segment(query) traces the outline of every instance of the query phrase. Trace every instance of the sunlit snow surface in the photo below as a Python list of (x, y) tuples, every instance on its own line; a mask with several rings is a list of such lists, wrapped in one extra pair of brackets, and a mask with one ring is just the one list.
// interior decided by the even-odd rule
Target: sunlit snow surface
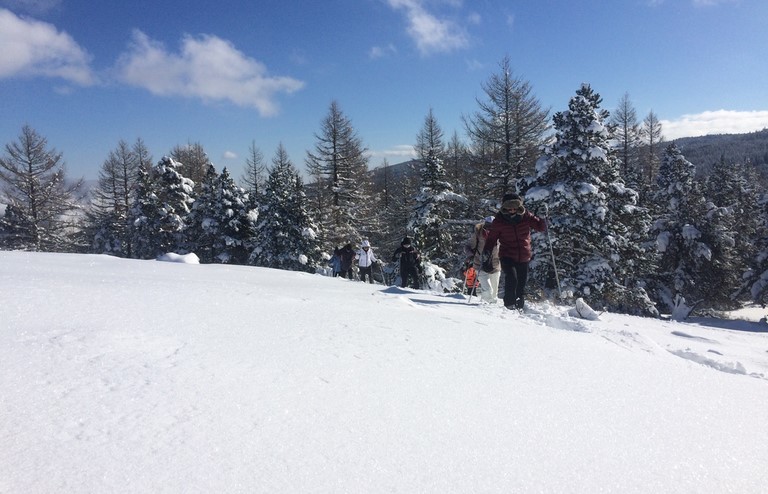
[[(306, 274), (247, 267), (125, 260), (102, 256), (0, 252), (0, 493), (123, 492), (267, 492), (271, 493), (486, 492), (766, 492), (768, 477), (768, 325), (758, 322), (708, 319), (679, 323), (602, 313), (596, 322), (569, 317), (569, 307), (539, 303), (523, 314), (443, 295)], [(757, 321), (766, 311), (749, 314)]]

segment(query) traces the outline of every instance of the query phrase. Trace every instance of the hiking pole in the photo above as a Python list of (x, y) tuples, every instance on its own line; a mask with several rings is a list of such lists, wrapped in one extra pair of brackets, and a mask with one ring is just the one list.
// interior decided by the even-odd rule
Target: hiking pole
[(546, 233), (554, 271), (558, 290), (559, 298), (562, 300), (563, 297), (558, 273), (556, 263), (556, 259), (554, 253), (551, 239), (549, 231), (549, 217), (550, 219), (549, 210), (546, 202), (544, 205), (547, 224)]

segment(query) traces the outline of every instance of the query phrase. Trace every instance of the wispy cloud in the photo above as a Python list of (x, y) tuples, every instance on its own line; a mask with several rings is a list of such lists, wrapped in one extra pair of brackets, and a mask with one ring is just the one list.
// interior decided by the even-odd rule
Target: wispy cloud
[(388, 149), (370, 152), (370, 158), (376, 160), (377, 164), (374, 166), (378, 166), (378, 162), (382, 161), (385, 159), (391, 164), (396, 164), (416, 158), (417, 155), (413, 145), (397, 145)]
[(469, 43), (467, 33), (463, 27), (448, 19), (441, 19), (426, 10), (423, 0), (387, 0), (388, 5), (396, 10), (404, 11), (408, 24), (407, 31), (409, 35), (415, 42), (420, 53), (426, 56), (434, 53), (449, 52), (467, 47)]
[(151, 39), (141, 31), (135, 30), (128, 51), (119, 57), (116, 68), (118, 79), (125, 83), (146, 89), (156, 95), (195, 98), (210, 102), (227, 101), (239, 106), (256, 108), (262, 116), (273, 116), (280, 110), (275, 98), (278, 93), (290, 94), (303, 88), (304, 82), (288, 77), (270, 76), (262, 63), (246, 56), (227, 41), (212, 35), (187, 36), (182, 39), (180, 53), (171, 53), (159, 42)]
[(229, 161), (238, 159), (238, 155), (234, 152), (228, 150), (223, 153), (222, 158), (224, 160)]
[(39, 76), (59, 78), (78, 85), (85, 86), (95, 84), (96, 78), (90, 67), (91, 57), (69, 34), (59, 31), (51, 24), (32, 19), (23, 18), (6, 9), (0, 8), (0, 67), (0, 78)]
[(37, 15), (44, 14), (56, 8), (61, 4), (61, 0), (0, 0), (0, 5), (4, 5), (18, 12), (24, 12), (30, 14)]
[(396, 47), (392, 44), (388, 44), (387, 46), (376, 46), (372, 47), (369, 51), (369, 58), (373, 60), (385, 57), (389, 55), (393, 55), (397, 53)]
[(674, 120), (661, 120), (664, 137), (670, 141), (678, 138), (716, 134), (746, 133), (761, 130), (768, 127), (768, 111), (740, 111), (719, 110), (715, 111), (707, 111), (697, 114), (684, 115)]
[(703, 7), (714, 6), (722, 4), (736, 3), (740, 0), (692, 0), (693, 5), (696, 7)]

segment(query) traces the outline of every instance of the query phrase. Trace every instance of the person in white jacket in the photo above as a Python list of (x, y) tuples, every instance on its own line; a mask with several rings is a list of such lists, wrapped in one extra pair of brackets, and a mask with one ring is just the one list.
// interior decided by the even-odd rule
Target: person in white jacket
[(362, 240), (361, 248), (357, 253), (360, 280), (365, 282), (367, 276), (370, 283), (374, 283), (372, 272), (373, 264), (379, 262), (372, 249), (368, 240)]

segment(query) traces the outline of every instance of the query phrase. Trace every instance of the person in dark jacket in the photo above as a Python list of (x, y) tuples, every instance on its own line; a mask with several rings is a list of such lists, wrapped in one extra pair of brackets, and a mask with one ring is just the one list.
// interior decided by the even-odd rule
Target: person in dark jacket
[(483, 252), (483, 264), (491, 262), (491, 251), (498, 240), (499, 244), (499, 256), (505, 277), (504, 287), (505, 291), (503, 299), (506, 308), (522, 310), (524, 306), (524, 296), (528, 273), (528, 265), (532, 258), (531, 235), (531, 230), (542, 232), (547, 228), (546, 222), (525, 209), (522, 198), (516, 194), (508, 194), (503, 197), (501, 208), (492, 222)]
[(412, 280), (412, 287), (416, 289), (420, 289), (419, 275), (424, 271), (421, 265), (421, 260), (419, 251), (412, 245), (410, 238), (406, 236), (401, 243), (401, 246), (396, 249), (392, 258), (393, 262), (399, 258), (400, 262), (400, 267), (401, 287), (405, 288), (408, 284), (408, 279)]
[(347, 243), (339, 252), (341, 263), (341, 269), (340, 271), (341, 277), (345, 277), (349, 279), (353, 279), (353, 268), (352, 270), (353, 263), (357, 256), (355, 252), (352, 247), (351, 243)]

